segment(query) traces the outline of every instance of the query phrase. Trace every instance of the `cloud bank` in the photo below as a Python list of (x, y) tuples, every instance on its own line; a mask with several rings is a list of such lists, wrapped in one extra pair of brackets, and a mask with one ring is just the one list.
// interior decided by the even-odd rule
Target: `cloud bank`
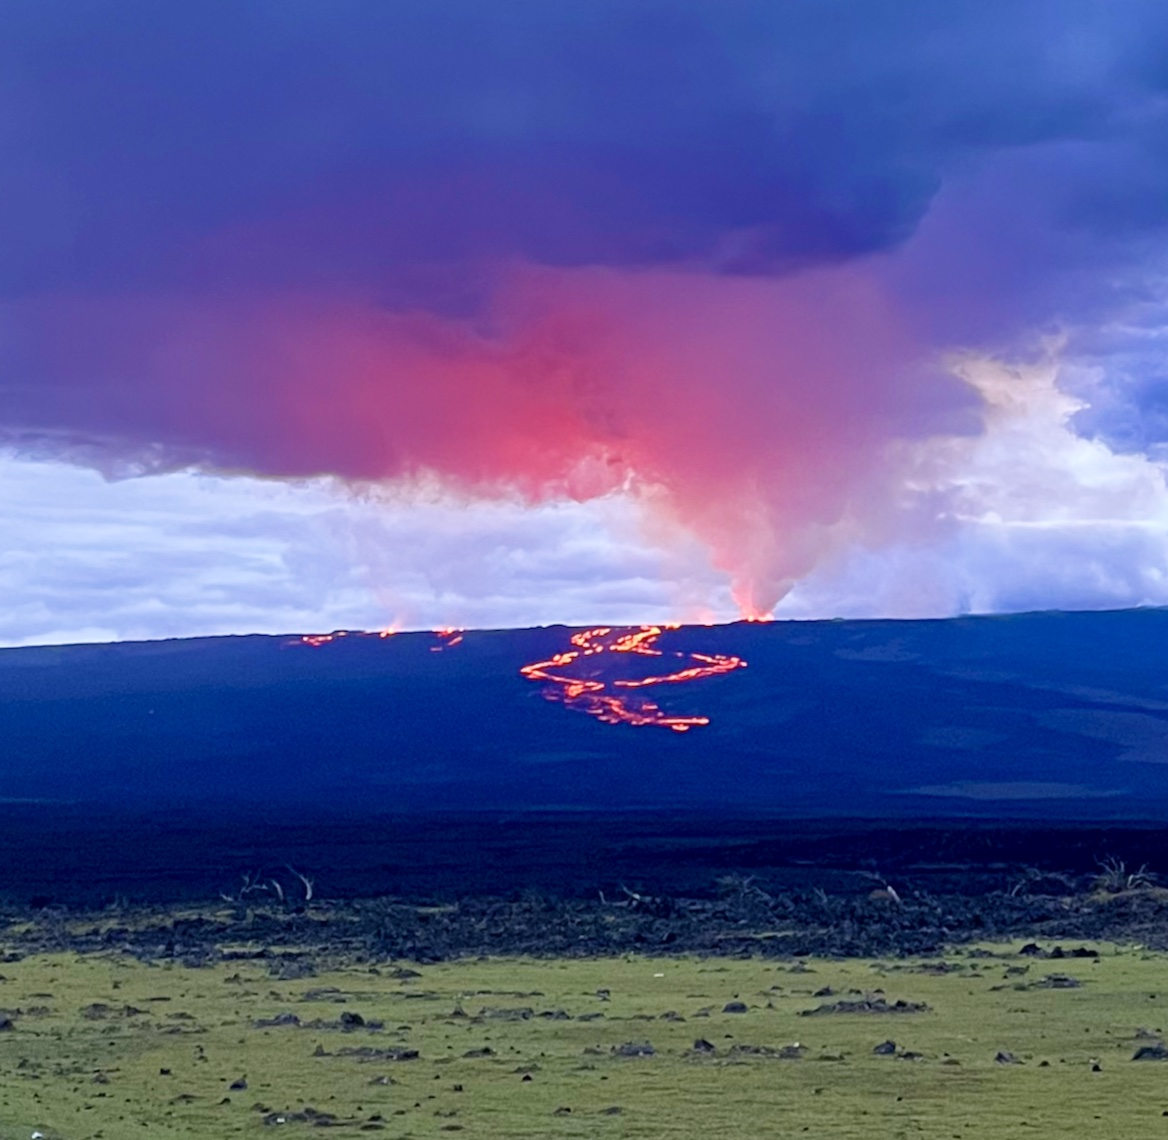
[[(636, 497), (658, 532), (685, 531), (701, 539), (746, 614), (807, 608), (821, 583), (925, 547), (944, 553), (912, 565), (953, 608), (1060, 598), (1158, 597), (1163, 552), (1154, 521), (1114, 539), (1131, 512), (1113, 495), (1087, 546), (1111, 545), (1106, 571), (1070, 589), (1021, 535), (1086, 509), (1080, 444), (1132, 455), (1154, 495), (1167, 418), (1155, 353), (1168, 217), (1168, 15), (1158, 3), (800, 4), (656, 2), (354, 3), (340, 7), (260, 1), (173, 9), (131, 3), (115, 22), (106, 10), (17, 2), (0, 53), (0, 197), (10, 205), (0, 214), (0, 439), (20, 454), (79, 462), (115, 475), (185, 469), (410, 486), (435, 480), (458, 496), (531, 505)], [(1065, 449), (1026, 467), (1002, 440), (1002, 389), (952, 359), (1039, 359), (1053, 331), (1063, 338), (1057, 384), (1091, 400), (1071, 417), (1050, 400), (1034, 413)], [(1019, 519), (999, 507), (1023, 497), (1054, 514)], [(991, 516), (1011, 520), (993, 555)], [(995, 567), (1017, 563), (1007, 588)]]
[(557, 623), (587, 624), (601, 615), (614, 624), (669, 620), (683, 612), (693, 621), (735, 616), (727, 585), (694, 540), (646, 544), (635, 505), (619, 496), (532, 508), (514, 500), (470, 504), (429, 487), (404, 494), (355, 496), (329, 480), (295, 482), (176, 473), (110, 483), (84, 467), (0, 458), (0, 646), (252, 633), (300, 633), (347, 629), (495, 628)]

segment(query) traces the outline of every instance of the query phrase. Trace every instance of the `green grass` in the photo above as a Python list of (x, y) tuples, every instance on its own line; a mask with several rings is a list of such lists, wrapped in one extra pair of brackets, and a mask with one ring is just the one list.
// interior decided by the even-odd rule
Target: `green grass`
[[(1029, 961), (1000, 946), (992, 959), (953, 952), (949, 974), (923, 973), (915, 962), (809, 961), (802, 967), (762, 960), (647, 959), (470, 961), (417, 967), (420, 977), (401, 979), (357, 965), (293, 982), (274, 981), (259, 961), (202, 969), (145, 964), (121, 957), (36, 955), (0, 967), (0, 1008), (25, 1011), (0, 1038), (0, 1138), (26, 1140), (35, 1129), (64, 1140), (319, 1134), (310, 1123), (265, 1126), (264, 1113), (315, 1109), (352, 1123), (333, 1131), (401, 1137), (548, 1138), (909, 1138), (1135, 1138), (1168, 1136), (1168, 1063), (1133, 1063), (1138, 1030), (1168, 1030), (1168, 957), (1103, 945), (1100, 960)], [(931, 1007), (917, 1014), (799, 1016), (802, 1010), (872, 989)], [(337, 1019), (343, 1010), (384, 1021), (383, 1031), (254, 1027), (254, 1020), (291, 1011), (303, 1021)], [(338, 1050), (364, 1047), (417, 1049), (416, 1061), (361, 1060)], [(800, 1060), (730, 1052), (733, 1045), (778, 1048), (797, 1042), (805, 1048)], [(1084, 983), (1077, 989), (1018, 989), (1055, 972), (1071, 973)], [(612, 1055), (613, 1046), (650, 1040), (656, 1055), (631, 1058)], [(889, 1037), (919, 1060), (874, 1056), (872, 1047)], [(527, 1021), (479, 1016), (490, 1009), (532, 1008)], [(692, 1053), (698, 1036), (717, 1046), (713, 1057)], [(86, 1018), (81, 1011), (97, 1001), (110, 1007), (106, 1016)], [(1022, 1064), (996, 1064), (998, 1050), (1012, 1051)], [(734, 999), (748, 1003), (745, 1015), (721, 1012)], [(245, 1073), (248, 1089), (230, 1092), (228, 1085)], [(341, 992), (305, 1001), (326, 986)], [(562, 1009), (568, 1020), (538, 1017)], [(811, 996), (828, 985), (835, 997)], [(464, 1056), (488, 1046), (492, 1056)], [(671, 1010), (685, 1020), (661, 1020)]]

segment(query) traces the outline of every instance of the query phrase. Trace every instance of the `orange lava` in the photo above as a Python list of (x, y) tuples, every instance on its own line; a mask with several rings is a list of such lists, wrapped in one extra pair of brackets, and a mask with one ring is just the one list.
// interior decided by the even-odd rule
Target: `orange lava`
[(304, 635), (291, 644), (301, 644), (315, 647), (319, 647), (334, 641), (340, 638), (348, 635), (348, 631), (342, 630), (326, 634), (322, 634)]
[(463, 630), (453, 627), (443, 627), (433, 631), (434, 635), (440, 639), (440, 644), (431, 647), (431, 652), (439, 652), (446, 648), (450, 648), (459, 644), (463, 641)]
[[(526, 679), (545, 683), (547, 698), (584, 712), (607, 724), (665, 727), (679, 733), (710, 724), (710, 718), (702, 715), (684, 716), (667, 714), (653, 701), (635, 691), (665, 684), (682, 684), (732, 672), (748, 664), (739, 656), (675, 652), (668, 654), (655, 646), (663, 633), (678, 626), (647, 625), (620, 630), (609, 627), (598, 627), (573, 634), (570, 639), (571, 648), (542, 661), (523, 666), (519, 672)], [(630, 654), (641, 657), (677, 658), (680, 667), (637, 678), (600, 679), (595, 669), (591, 675), (577, 676), (564, 672), (579, 661), (608, 653)], [(388, 629), (373, 633), (343, 630), (300, 636), (287, 644), (321, 647), (347, 636), (389, 638), (397, 631)], [(438, 642), (429, 649), (436, 653), (462, 643), (465, 631), (455, 627), (444, 627), (432, 631)]]
[[(663, 632), (662, 626), (648, 625), (622, 632), (604, 626), (573, 634), (570, 640), (573, 648), (554, 655), (548, 660), (521, 667), (521, 675), (530, 680), (544, 682), (548, 699), (557, 700), (609, 724), (654, 725), (680, 732), (709, 724), (707, 716), (670, 716), (650, 699), (609, 693), (609, 682), (592, 677), (571, 676), (562, 671), (581, 659), (611, 652), (657, 657), (665, 656), (663, 651), (654, 647)], [(633, 680), (619, 679), (611, 682), (611, 688), (640, 689), (659, 684), (684, 683), (731, 672), (747, 665), (740, 657), (677, 652), (674, 656), (694, 663), (682, 668)]]
[[(304, 645), (314, 647), (320, 647), (349, 636), (364, 637), (376, 637), (380, 639), (388, 639), (397, 635), (398, 630), (394, 628), (388, 628), (378, 631), (359, 631), (339, 630), (327, 633), (303, 635), (285, 643), (294, 646)], [(443, 627), (432, 631), (440, 643), (430, 648), (433, 653), (460, 644), (463, 640), (463, 630), (452, 627)]]

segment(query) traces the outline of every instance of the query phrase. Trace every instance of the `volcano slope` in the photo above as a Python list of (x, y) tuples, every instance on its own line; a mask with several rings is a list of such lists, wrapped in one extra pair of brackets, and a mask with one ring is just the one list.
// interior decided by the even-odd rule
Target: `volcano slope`
[(0, 1136), (219, 1137), (327, 1127), (397, 1136), (566, 1137), (1053, 1137), (1091, 1121), (1090, 1135), (1125, 1139), (1162, 1129), (1168, 893), (1154, 882), (1167, 843), (1165, 617), (1162, 611), (916, 622), (811, 623), (614, 631), (553, 630), (228, 639), (0, 651), (0, 1118)]
[[(0, 799), (151, 808), (194, 806), (218, 810), (338, 808), (360, 813), (591, 811), (689, 811), (760, 816), (1126, 818), (1168, 816), (1168, 611), (1145, 610), (1107, 613), (1049, 613), (936, 621), (787, 622), (665, 629), (653, 643), (661, 656), (608, 652), (567, 662), (566, 670), (622, 700), (651, 699), (665, 717), (696, 722), (682, 733), (656, 723), (608, 723), (529, 667), (572, 651), (574, 631), (563, 628), (310, 638), (258, 636), (0, 650)], [(746, 666), (641, 690), (617, 687), (623, 682), (683, 672), (700, 658), (743, 661)]]

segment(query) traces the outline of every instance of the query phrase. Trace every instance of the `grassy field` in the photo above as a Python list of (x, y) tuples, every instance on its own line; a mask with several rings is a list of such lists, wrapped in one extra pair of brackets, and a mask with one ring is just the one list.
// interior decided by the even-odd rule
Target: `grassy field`
[[(1168, 957), (1102, 944), (1099, 959), (1037, 960), (1008, 945), (957, 951), (939, 963), (622, 958), (597, 960), (481, 960), (431, 965), (340, 968), (289, 982), (256, 960), (199, 969), (110, 956), (36, 955), (0, 963), (0, 1005), (13, 1020), (0, 1034), (0, 1138), (122, 1139), (307, 1133), (322, 1125), (395, 1137), (556, 1138), (771, 1138), (1060, 1138), (1072, 1132), (1096, 1138), (1168, 1137), (1168, 1062), (1133, 1062), (1133, 1053), (1168, 1027)], [(926, 1004), (917, 1012), (803, 1012), (838, 1002), (881, 1001)], [(895, 1055), (873, 1053), (887, 1038), (897, 1043)]]

